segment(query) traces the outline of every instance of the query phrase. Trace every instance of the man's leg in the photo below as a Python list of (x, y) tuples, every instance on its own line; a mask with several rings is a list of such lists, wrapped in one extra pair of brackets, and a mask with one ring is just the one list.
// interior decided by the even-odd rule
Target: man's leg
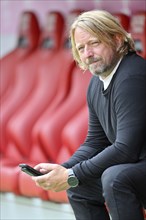
[(103, 195), (104, 197), (111, 216), (113, 220), (144, 220), (142, 209), (142, 207), (146, 201), (146, 188), (145, 190), (146, 184), (146, 160), (145, 162), (141, 162), (133, 164), (127, 164), (117, 165), (109, 168), (103, 173), (102, 177)]
[(108, 213), (104, 204), (104, 199), (102, 195), (102, 193), (101, 180), (96, 181), (92, 179), (84, 184), (83, 184), (78, 187), (70, 189), (67, 191), (69, 200), (74, 212), (76, 219), (77, 220), (110, 220)]

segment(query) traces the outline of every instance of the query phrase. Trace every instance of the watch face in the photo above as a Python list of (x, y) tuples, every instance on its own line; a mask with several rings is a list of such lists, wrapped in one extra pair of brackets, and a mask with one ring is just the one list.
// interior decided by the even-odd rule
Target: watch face
[(73, 176), (72, 176), (68, 178), (68, 184), (72, 187), (74, 187), (78, 186), (78, 182), (79, 183), (77, 178)]

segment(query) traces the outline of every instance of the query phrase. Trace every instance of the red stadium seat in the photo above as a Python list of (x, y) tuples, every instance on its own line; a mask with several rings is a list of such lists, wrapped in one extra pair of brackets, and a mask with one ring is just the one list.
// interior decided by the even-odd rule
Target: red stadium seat
[[(28, 58), (33, 54), (35, 50), (38, 45), (40, 32), (38, 22), (36, 17), (34, 13), (30, 12), (24, 12), (21, 17), (21, 21), (19, 27), (19, 35), (17, 48), (7, 55), (1, 59), (1, 77), (0, 75), (1, 81), (1, 113), (0, 118), (1, 116), (0, 123), (1, 137), (0, 152), (3, 154), (6, 148), (6, 137), (5, 132), (6, 122), (8, 121), (10, 114), (11, 116), (11, 111), (13, 114), (13, 109), (12, 105), (17, 105), (18, 101), (14, 101), (18, 99), (18, 96), (20, 100), (24, 100), (23, 99), (22, 95), (20, 98), (21, 92), (22, 91), (24, 91), (25, 96), (30, 92), (30, 88), (32, 83), (32, 78), (30, 74), (29, 79), (30, 79), (27, 83), (27, 90), (26, 87), (22, 89), (22, 85), (19, 82), (22, 76), (18, 73), (17, 68), (20, 64), (20, 63)], [(23, 76), (23, 80), (25, 83), (25, 76), (26, 70)], [(24, 41), (27, 42), (24, 46)]]
[[(75, 152), (80, 145), (84, 142), (87, 133), (88, 123), (88, 114), (87, 105), (85, 105), (72, 119), (68, 122), (62, 131), (61, 135), (62, 141), (62, 143), (63, 147), (67, 147), (71, 155)], [(66, 160), (62, 161), (65, 162), (65, 161)]]
[(32, 12), (26, 11), (21, 14), (20, 21), (18, 29), (18, 41), (16, 47), (16, 48), (6, 55), (0, 60), (1, 70), (1, 77), (0, 75), (1, 80), (1, 84), (0, 97), (1, 99), (5, 97), (5, 95), (9, 92), (9, 88), (11, 88), (11, 83), (13, 86), (14, 77), (15, 73), (15, 69), (18, 63), (23, 60), (27, 57), (35, 50), (38, 45), (39, 38), (40, 32), (39, 24), (36, 15)]
[(87, 72), (84, 74), (78, 67), (73, 70), (72, 75), (72, 82), (70, 91), (66, 99), (59, 107), (55, 112), (50, 114), (50, 117), (47, 117), (42, 126), (39, 135), (39, 139), (41, 147), (42, 147), (50, 159), (54, 162), (56, 161), (56, 158), (60, 150), (62, 145), (61, 138), (61, 134), (62, 130), (68, 121), (83, 107), (86, 102), (86, 93), (91, 74)]
[(132, 14), (130, 25), (130, 33), (131, 33), (133, 38), (135, 42), (135, 46), (138, 54), (142, 56), (142, 57), (146, 59), (146, 11), (144, 12), (139, 12)]
[(117, 18), (123, 27), (126, 31), (129, 31), (130, 19), (131, 18), (127, 15), (122, 13), (115, 13), (113, 14), (116, 18), (117, 16)]

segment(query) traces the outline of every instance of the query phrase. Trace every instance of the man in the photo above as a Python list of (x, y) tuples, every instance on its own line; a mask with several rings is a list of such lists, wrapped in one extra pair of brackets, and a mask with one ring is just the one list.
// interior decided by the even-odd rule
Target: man
[(62, 165), (45, 163), (39, 164), (34, 168), (46, 174), (40, 177), (32, 177), (36, 184), (46, 190), (52, 190), (56, 191), (67, 190), (70, 203), (74, 211), (75, 216), (77, 220), (109, 220), (111, 215), (112, 220), (144, 220), (142, 209), (146, 203), (146, 104), (146, 61), (135, 53), (134, 44), (130, 35), (126, 32), (112, 15), (105, 11), (89, 11), (79, 15), (72, 25), (71, 30), (71, 40), (74, 59), (83, 70), (89, 69), (93, 76), (90, 82), (88, 90), (87, 97), (89, 112), (89, 120), (88, 133), (85, 141), (68, 161)]

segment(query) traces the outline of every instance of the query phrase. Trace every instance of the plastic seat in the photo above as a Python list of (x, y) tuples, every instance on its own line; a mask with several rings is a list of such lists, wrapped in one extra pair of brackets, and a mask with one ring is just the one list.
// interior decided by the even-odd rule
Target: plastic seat
[[(88, 112), (87, 105), (85, 105), (66, 125), (62, 131), (61, 135), (62, 141), (62, 142), (63, 147), (69, 148), (68, 149), (71, 155), (73, 154), (84, 141), (86, 137), (88, 126)], [(65, 162), (64, 158), (63, 161), (64, 162)]]
[(28, 11), (26, 11), (21, 14), (20, 21), (18, 29), (18, 38), (16, 48), (6, 55), (0, 60), (1, 70), (0, 76), (1, 78), (1, 83), (0, 98), (3, 99), (8, 92), (9, 95), (9, 89), (11, 89), (11, 85), (13, 85), (15, 76), (15, 69), (18, 63), (23, 60), (28, 56), (35, 50), (38, 45), (39, 38), (40, 32), (39, 24), (37, 16), (32, 12)]
[(72, 82), (70, 91), (66, 99), (58, 109), (52, 114), (50, 114), (50, 117), (44, 121), (39, 134), (39, 139), (41, 147), (43, 148), (46, 153), (51, 160), (51, 161), (56, 162), (56, 158), (59, 152), (62, 145), (61, 140), (61, 134), (62, 130), (68, 121), (83, 107), (86, 102), (86, 93), (91, 74), (87, 72), (83, 76), (83, 71), (81, 71), (77, 66), (72, 73)]
[[(29, 92), (30, 92), (30, 88), (32, 87), (32, 79), (30, 74), (29, 79), (30, 79), (27, 83), (27, 90), (25, 85), (24, 89), (20, 83), (19, 85), (20, 78), (21, 78), (20, 74), (18, 74), (17, 68), (20, 64), (20, 63), (28, 58), (33, 54), (36, 49), (38, 45), (40, 32), (38, 23), (37, 18), (35, 14), (31, 12), (24, 12), (21, 17), (21, 21), (19, 27), (19, 36), (18, 41), (17, 48), (7, 55), (1, 59), (1, 74), (1, 100), (0, 129), (2, 133), (1, 134), (1, 144), (0, 148), (1, 148), (0, 153), (3, 154), (6, 148), (6, 133), (5, 135), (6, 124), (11, 114), (16, 111), (16, 108), (13, 108), (13, 106), (18, 106), (18, 98), (21, 102), (23, 100), (23, 96), (21, 94), (23, 91), (26, 97)], [(27, 74), (23, 74), (23, 80), (25, 83), (25, 75)], [(26, 41), (25, 45), (23, 44), (22, 39)]]
[(135, 46), (138, 54), (144, 58), (146, 59), (146, 14), (145, 10), (144, 12), (140, 11), (142, 12), (139, 12), (132, 14), (130, 25), (130, 33), (131, 33), (133, 38), (135, 42)]
[(113, 14), (116, 18), (117, 16), (117, 18), (123, 27), (126, 31), (129, 31), (130, 21), (130, 17), (128, 15), (121, 13), (115, 13)]

